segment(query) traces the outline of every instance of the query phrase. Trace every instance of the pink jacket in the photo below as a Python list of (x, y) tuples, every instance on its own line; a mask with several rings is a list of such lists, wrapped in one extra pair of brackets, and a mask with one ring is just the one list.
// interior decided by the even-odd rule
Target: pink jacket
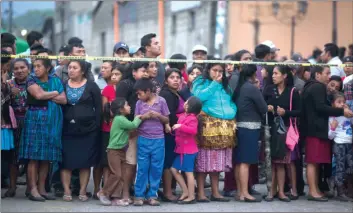
[(176, 142), (175, 153), (182, 154), (194, 154), (198, 152), (198, 149), (196, 141), (196, 136), (198, 129), (198, 121), (196, 115), (192, 114), (182, 113), (184, 114), (181, 114), (178, 120), (178, 124), (181, 124), (181, 127), (175, 131), (175, 140)]

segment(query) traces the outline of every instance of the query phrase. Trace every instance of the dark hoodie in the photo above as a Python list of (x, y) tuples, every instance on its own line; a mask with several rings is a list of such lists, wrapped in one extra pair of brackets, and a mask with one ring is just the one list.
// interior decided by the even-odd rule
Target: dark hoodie
[(328, 140), (328, 121), (330, 116), (341, 116), (345, 113), (343, 109), (335, 108), (331, 107), (328, 102), (326, 85), (315, 80), (309, 80), (304, 86), (302, 94), (302, 99), (301, 103), (302, 107), (300, 121), (300, 133), (301, 137), (315, 137)]

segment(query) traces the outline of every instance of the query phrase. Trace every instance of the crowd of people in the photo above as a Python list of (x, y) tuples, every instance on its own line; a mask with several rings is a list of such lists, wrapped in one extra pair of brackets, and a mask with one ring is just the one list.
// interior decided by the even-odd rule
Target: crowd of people
[[(33, 201), (55, 200), (57, 196), (68, 202), (73, 201), (73, 196), (84, 202), (92, 197), (105, 205), (125, 206), (160, 205), (160, 201), (187, 204), (230, 201), (229, 196), (240, 202), (282, 201), (289, 202), (304, 196), (303, 168), (306, 164), (306, 175), (309, 188), (307, 200), (323, 202), (333, 198), (343, 201), (353, 201), (353, 149), (352, 145), (353, 99), (353, 67), (327, 66), (293, 66), (293, 62), (308, 62), (299, 54), (295, 54), (282, 65), (239, 65), (225, 64), (221, 60), (209, 55), (207, 47), (197, 44), (192, 50), (193, 60), (217, 59), (219, 63), (195, 63), (188, 67), (187, 63), (170, 63), (166, 66), (159, 62), (102, 61), (98, 77), (93, 76), (91, 62), (84, 60), (72, 60), (60, 59), (55, 61), (45, 58), (19, 58), (1, 57), (1, 128), (2, 186), (8, 188), (1, 198), (15, 197), (20, 164), (26, 166), (26, 196)], [(158, 58), (162, 49), (155, 33), (142, 36), (140, 46), (129, 46), (123, 42), (118, 42), (113, 48), (113, 56), (123, 58), (133, 57)], [(279, 50), (270, 40), (257, 45), (254, 51), (242, 50), (226, 56), (224, 60), (276, 62)], [(339, 57), (339, 48), (335, 44), (327, 43), (322, 50), (314, 50), (310, 63), (353, 64), (353, 47), (347, 57)], [(42, 33), (33, 31), (28, 34), (27, 41), (30, 47), (24, 54), (47, 56), (55, 54), (45, 47)], [(86, 52), (81, 39), (73, 37), (57, 53), (62, 56), (85, 56)], [(253, 187), (259, 183), (259, 163), (269, 161), (264, 169), (271, 184), (268, 194), (263, 196)], [(16, 54), (16, 37), (4, 32), (1, 36), (1, 54)], [(94, 193), (87, 192), (92, 167), (93, 168)], [(211, 195), (207, 196), (205, 192), (207, 175), (211, 180)], [(225, 172), (223, 194), (219, 188), (220, 175)], [(267, 125), (271, 127), (269, 142), (262, 128)], [(171, 55), (170, 59), (188, 59), (184, 54)], [(178, 197), (175, 192), (177, 182), (182, 192)], [(270, 148), (270, 158), (265, 157), (266, 148)], [(55, 196), (50, 193), (53, 187)]]

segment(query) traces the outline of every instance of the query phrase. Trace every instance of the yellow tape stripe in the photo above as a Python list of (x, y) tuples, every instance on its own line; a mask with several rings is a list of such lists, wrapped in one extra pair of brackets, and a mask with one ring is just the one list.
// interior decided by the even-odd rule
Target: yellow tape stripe
[(216, 63), (227, 64), (242, 65), (246, 64), (263, 65), (267, 65), (271, 66), (280, 65), (303, 66), (307, 67), (312, 66), (319, 66), (342, 67), (353, 67), (353, 64), (343, 64), (339, 65), (333, 64), (325, 64), (297, 63), (272, 62), (265, 62), (243, 61), (219, 60), (193, 60), (189, 59), (185, 60), (181, 59), (172, 59), (150, 58), (125, 58), (113, 57), (91, 56), (49, 56), (27, 55), (13, 55), (1, 54), (1, 57), (22, 58), (45, 59), (50, 59), (54, 60), (58, 59), (79, 60), (101, 61), (106, 60), (117, 61), (134, 62), (138, 61), (149, 62), (172, 63), (201, 63), (199, 64), (208, 63)]

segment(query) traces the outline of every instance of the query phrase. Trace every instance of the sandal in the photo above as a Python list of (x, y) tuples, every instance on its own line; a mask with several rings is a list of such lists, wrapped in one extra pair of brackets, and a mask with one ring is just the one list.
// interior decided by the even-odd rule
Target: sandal
[(148, 200), (148, 204), (151, 206), (160, 206), (160, 202), (158, 200), (154, 199), (152, 199), (152, 198)]
[(129, 205), (134, 203), (129, 197), (128, 199), (124, 199), (125, 202), (129, 203)]
[(78, 197), (81, 202), (85, 202), (89, 200), (89, 197), (86, 195), (79, 195)]
[(116, 199), (112, 201), (111, 204), (113, 206), (129, 206), (129, 203), (125, 201), (122, 199)]
[(66, 195), (64, 194), (62, 198), (63, 198), (63, 200), (67, 202), (71, 202), (73, 199), (71, 195)]

